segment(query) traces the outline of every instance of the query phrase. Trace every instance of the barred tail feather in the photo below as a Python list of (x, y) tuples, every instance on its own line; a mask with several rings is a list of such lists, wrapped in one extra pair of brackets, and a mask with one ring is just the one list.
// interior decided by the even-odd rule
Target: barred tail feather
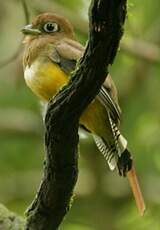
[(118, 166), (119, 169), (119, 164), (118, 162), (120, 158), (121, 160), (121, 156), (125, 154), (127, 150), (127, 141), (122, 135), (116, 125), (112, 120), (110, 115), (108, 112), (108, 116), (110, 123), (113, 139), (112, 141), (109, 141), (114, 144), (108, 144), (107, 140), (94, 134), (93, 135), (94, 140), (100, 152), (101, 152), (108, 163), (109, 166), (111, 170), (113, 170)]
[(94, 134), (93, 133), (93, 137), (98, 149), (99, 149), (100, 153), (101, 152), (108, 163), (110, 169), (113, 170), (114, 170), (117, 164), (118, 158), (116, 156), (116, 150), (114, 146), (112, 146), (108, 147), (103, 139), (103, 138), (100, 137)]
[(120, 157), (122, 153), (127, 147), (127, 140), (123, 137), (115, 123), (112, 121), (110, 114), (108, 114), (109, 119), (113, 135), (113, 136), (115, 143), (118, 153), (118, 154)]

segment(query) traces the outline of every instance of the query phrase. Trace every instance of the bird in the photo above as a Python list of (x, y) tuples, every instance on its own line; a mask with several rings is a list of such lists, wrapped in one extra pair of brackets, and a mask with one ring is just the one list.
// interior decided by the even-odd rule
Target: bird
[[(34, 94), (38, 96), (43, 103), (47, 105), (51, 98), (55, 96), (62, 87), (68, 83), (70, 74), (76, 67), (77, 60), (78, 60), (83, 56), (85, 49), (76, 39), (72, 24), (64, 17), (53, 13), (43, 13), (34, 18), (31, 24), (25, 26), (22, 31), (25, 36), (23, 42), (25, 47), (24, 52), (23, 60), (24, 76), (27, 86), (32, 90)], [(115, 167), (118, 171), (119, 175), (125, 176), (128, 171), (132, 168), (132, 157), (127, 148), (127, 140), (122, 135), (119, 130), (121, 112), (118, 100), (118, 96), (116, 87), (110, 75), (108, 75), (98, 94), (85, 110), (80, 118), (79, 125), (92, 134), (94, 140), (99, 150), (103, 155), (107, 161), (110, 169), (114, 171)]]
[[(44, 13), (37, 16), (30, 25), (25, 26), (22, 30), (25, 36), (23, 42), (25, 46), (23, 61), (24, 73), (24, 77), (27, 85), (41, 100), (46, 105), (53, 96), (69, 81), (69, 76), (76, 66), (76, 63), (83, 55), (85, 48), (76, 40), (73, 28), (70, 22), (63, 17), (52, 13)], [(80, 126), (92, 134), (98, 148), (105, 158), (106, 159), (111, 170), (118, 169), (120, 175), (125, 176), (127, 171), (131, 170), (132, 164), (132, 159), (131, 155), (127, 149), (127, 142), (120, 132), (118, 128), (120, 121), (120, 116), (121, 112), (118, 100), (117, 89), (110, 75), (108, 75), (97, 96), (87, 108), (82, 115), (80, 119)]]

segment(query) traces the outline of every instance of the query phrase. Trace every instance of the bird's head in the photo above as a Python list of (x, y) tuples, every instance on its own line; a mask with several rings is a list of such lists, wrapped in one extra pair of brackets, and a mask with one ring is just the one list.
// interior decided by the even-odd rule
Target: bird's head
[(25, 36), (24, 43), (26, 43), (30, 41), (31, 40), (38, 38), (49, 38), (53, 39), (56, 38), (57, 40), (61, 38), (62, 37), (66, 37), (72, 39), (74, 38), (74, 34), (72, 25), (71, 24), (68, 20), (61, 16), (51, 13), (43, 13), (34, 18), (31, 24), (25, 26), (22, 30), (22, 32)]

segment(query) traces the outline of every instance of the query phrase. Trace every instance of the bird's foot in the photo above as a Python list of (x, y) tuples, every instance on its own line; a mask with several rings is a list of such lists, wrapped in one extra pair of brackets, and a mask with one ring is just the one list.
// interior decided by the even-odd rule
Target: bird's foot
[(127, 172), (130, 171), (131, 167), (132, 169), (132, 157), (130, 153), (126, 148), (123, 153), (121, 155), (118, 160), (117, 167), (118, 165), (118, 171), (120, 176), (124, 176), (125, 177)]

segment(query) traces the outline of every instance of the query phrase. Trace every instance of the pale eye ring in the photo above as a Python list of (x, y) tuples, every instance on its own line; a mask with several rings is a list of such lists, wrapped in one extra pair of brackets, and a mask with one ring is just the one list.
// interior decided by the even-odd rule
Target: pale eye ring
[(44, 24), (43, 28), (45, 32), (50, 33), (57, 32), (59, 28), (58, 29), (58, 24), (54, 22), (46, 22), (48, 23)]

